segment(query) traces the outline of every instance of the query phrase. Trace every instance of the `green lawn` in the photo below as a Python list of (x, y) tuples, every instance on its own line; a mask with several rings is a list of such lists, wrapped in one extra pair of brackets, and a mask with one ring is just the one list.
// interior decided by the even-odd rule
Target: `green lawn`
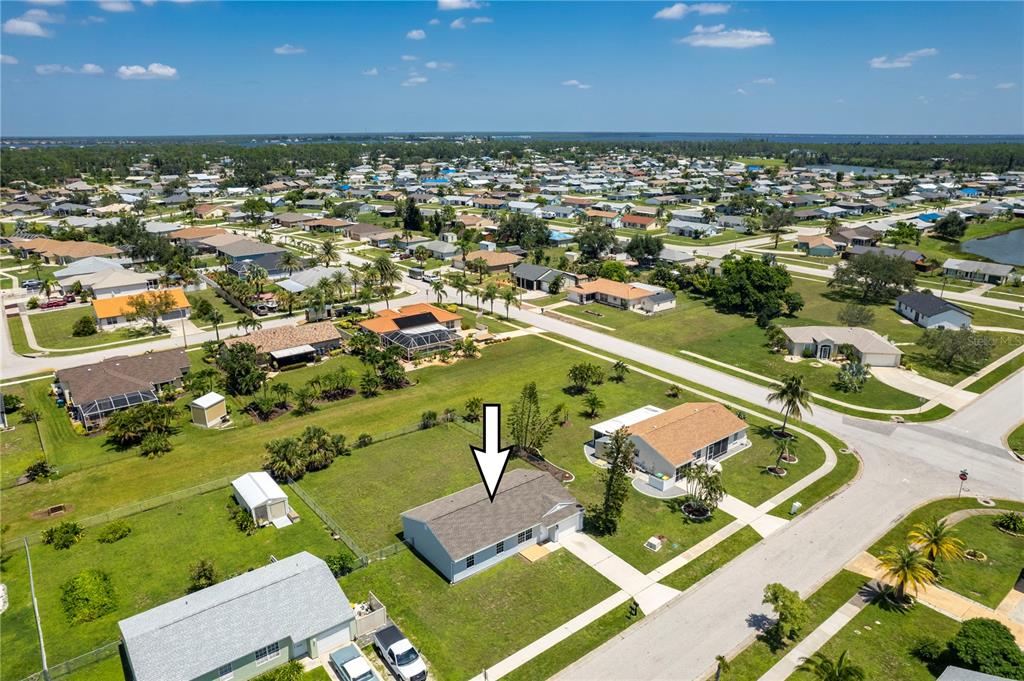
[(1024, 354), (1021, 354), (998, 367), (984, 376), (969, 384), (965, 389), (968, 391), (980, 394), (999, 383), (1015, 372), (1024, 367)]
[(598, 618), (570, 636), (502, 678), (511, 681), (532, 681), (549, 678), (620, 633), (632, 624), (644, 617), (639, 611), (637, 617), (629, 618), (628, 604), (623, 604)]
[[(108, 343), (123, 342), (127, 344), (151, 341), (155, 338), (164, 337), (168, 334), (153, 335), (133, 329), (124, 328), (110, 331), (102, 331), (90, 336), (75, 337), (72, 333), (74, 323), (83, 316), (94, 317), (91, 306), (71, 308), (28, 314), (37, 343), (43, 348), (50, 348), (60, 350), (80, 349)], [(13, 325), (21, 322), (17, 317), (8, 321)]]
[[(247, 537), (235, 528), (227, 509), (231, 489), (225, 488), (125, 518), (133, 532), (115, 544), (103, 544), (96, 540), (101, 528), (88, 528), (80, 543), (62, 552), (44, 544), (31, 546), (32, 566), (50, 664), (67, 660), (118, 638), (117, 621), (184, 595), (189, 583), (188, 566), (201, 558), (211, 558), (222, 580), (268, 563), (271, 556), (282, 558), (303, 550), (322, 556), (334, 554), (343, 546), (331, 539), (318, 518), (293, 494), (289, 501), (302, 520), (286, 529), (264, 528)], [(9, 590), (11, 607), (3, 614), (0, 635), (4, 652), (1, 663), (3, 680), (20, 679), (38, 668), (36, 635), (28, 586), (24, 550), (15, 550), (3, 569), (3, 579)], [(98, 566), (112, 575), (119, 605), (115, 611), (89, 623), (69, 624), (60, 606), (60, 585), (80, 571)]]
[(613, 585), (564, 549), (531, 564), (519, 557), (512, 557), (455, 585), (450, 585), (411, 551), (406, 551), (342, 578), (341, 584), (350, 600), (360, 601), (371, 591), (386, 604), (389, 614), (422, 652), (435, 677), (455, 681), (472, 677), (614, 593)]
[(782, 477), (768, 473), (766, 467), (775, 464), (778, 455), (774, 453), (778, 440), (772, 436), (768, 428), (753, 425), (748, 431), (748, 436), (752, 443), (751, 447), (730, 457), (723, 462), (723, 482), (728, 493), (754, 506), (761, 504), (823, 465), (825, 458), (824, 451), (814, 442), (802, 437), (795, 437), (788, 450), (799, 459), (795, 464), (783, 464), (788, 472)]
[[(222, 329), (226, 327), (231, 327), (243, 316), (247, 316), (242, 313), (236, 308), (218, 295), (213, 288), (207, 288), (202, 290), (188, 293), (187, 296), (192, 302), (199, 299), (207, 299), (223, 316), (225, 321), (220, 324)], [(208, 322), (204, 320), (194, 319), (193, 322), (198, 326), (206, 326), (213, 327)]]
[[(963, 497), (937, 500), (914, 509), (869, 548), (868, 552), (875, 556), (880, 556), (889, 546), (898, 546), (904, 542), (907, 534), (915, 524), (943, 518), (954, 512), (965, 509), (978, 509), (987, 508), (971, 497)], [(1024, 511), (1024, 503), (1008, 500), (996, 500), (996, 508), (1012, 510)], [(961, 539), (969, 539), (960, 532)]]
[(1010, 448), (1012, 450), (1023, 456), (1024, 456), (1024, 423), (1021, 423), (1016, 429), (1011, 432), (1007, 438), (1007, 441)]
[(486, 306), (484, 315), (477, 316), (477, 311), (469, 308), (459, 307), (458, 312), (468, 324), (469, 322), (470, 328), (474, 328), (476, 324), (483, 324), (492, 333), (501, 333), (515, 330), (519, 327), (514, 326), (503, 319), (499, 318), (503, 309), (503, 304), (499, 304), (494, 315), (488, 314)]
[(997, 529), (994, 524), (995, 518), (991, 516), (979, 516), (963, 520), (955, 525), (955, 530), (965, 543), (965, 547), (983, 552), (988, 558), (983, 561), (967, 560), (941, 563), (942, 586), (991, 608), (996, 608), (1014, 586), (1022, 568), (1021, 559), (1024, 554), (1024, 538), (1013, 536)]
[[(902, 681), (930, 681), (937, 676), (926, 664), (913, 655), (912, 650), (919, 640), (926, 635), (945, 642), (961, 628), (959, 623), (919, 603), (906, 611), (871, 604), (859, 613), (830, 640), (820, 650), (833, 660), (846, 650), (850, 661), (863, 669), (867, 679), (898, 679)], [(810, 681), (817, 677), (805, 672), (797, 672), (788, 677), (793, 681)]]
[(749, 526), (745, 526), (733, 534), (678, 570), (660, 581), (667, 586), (683, 591), (720, 568), (760, 541), (762, 537)]
[[(832, 578), (806, 599), (808, 610), (808, 618), (803, 631), (811, 632), (858, 592), (861, 587), (868, 582), (867, 578), (844, 569)], [(773, 651), (769, 645), (759, 638), (738, 654), (731, 662), (728, 681), (756, 681), (788, 653), (792, 646)], [(899, 677), (869, 677), (872, 681)]]
[(970, 222), (963, 237), (958, 241), (942, 239), (934, 236), (923, 236), (919, 244), (913, 246), (913, 249), (923, 253), (926, 257), (936, 260), (941, 264), (948, 258), (954, 258), (976, 260), (987, 260), (987, 258), (960, 250), (960, 244), (975, 238), (982, 238), (1004, 233), (1024, 227), (1024, 219), (1017, 219), (1009, 221), (998, 219), (993, 219), (982, 222)]
[[(836, 464), (831, 471), (811, 484), (792, 498), (782, 502), (769, 513), (778, 517), (789, 518), (793, 517), (790, 513), (793, 501), (799, 501), (803, 506), (797, 513), (805, 512), (824, 499), (835, 493), (853, 479), (860, 467), (860, 461), (854, 453), (844, 453), (840, 451), (845, 445), (831, 437), (826, 437), (836, 454), (837, 459)], [(805, 423), (801, 427), (807, 427)]]

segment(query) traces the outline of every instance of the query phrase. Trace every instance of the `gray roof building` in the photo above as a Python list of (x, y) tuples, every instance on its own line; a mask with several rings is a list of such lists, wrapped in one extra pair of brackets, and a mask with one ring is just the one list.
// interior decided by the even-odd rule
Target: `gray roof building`
[(1010, 681), (1005, 677), (997, 676), (985, 673), (948, 665), (936, 681)]
[[(349, 640), (348, 626), (355, 617), (347, 599), (325, 562), (305, 551), (122, 620), (119, 624), (126, 657), (136, 681), (188, 681), (201, 677), (216, 677), (218, 671), (228, 666), (237, 670), (256, 662), (261, 650), (286, 648), (289, 654), (268, 658), (284, 660), (315, 653), (318, 640), (322, 647)], [(262, 672), (274, 664), (258, 668)]]

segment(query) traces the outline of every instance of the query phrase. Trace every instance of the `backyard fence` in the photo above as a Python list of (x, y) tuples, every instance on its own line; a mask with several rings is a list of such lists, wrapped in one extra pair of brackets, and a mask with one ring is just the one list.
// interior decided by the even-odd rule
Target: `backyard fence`
[[(48, 667), (47, 672), (50, 679), (56, 679), (61, 678), (92, 664), (119, 654), (120, 641), (113, 641), (69, 660)], [(46, 676), (42, 670), (26, 677), (21, 681), (45, 681)]]
[[(117, 508), (104, 513), (74, 520), (84, 527), (91, 527), (104, 524), (111, 521), (123, 518), (206, 493), (229, 485), (234, 477), (226, 477), (188, 488), (176, 491)], [(5, 553), (13, 549), (25, 539), (31, 544), (36, 544), (42, 541), (42, 532), (36, 532), (3, 542), (2, 548)], [(61, 514), (51, 516), (53, 520), (57, 521), (61, 519)]]
[(366, 554), (355, 541), (330, 514), (325, 511), (311, 496), (300, 487), (290, 476), (287, 480), (287, 485), (313, 512), (355, 555), (360, 565), (365, 565), (366, 559)]

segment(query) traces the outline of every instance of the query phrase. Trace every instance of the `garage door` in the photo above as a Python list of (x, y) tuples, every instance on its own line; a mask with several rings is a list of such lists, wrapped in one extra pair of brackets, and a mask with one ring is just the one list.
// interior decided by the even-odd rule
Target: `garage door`
[(317, 641), (317, 652), (322, 655), (337, 648), (350, 642), (349, 626), (346, 624), (327, 631), (316, 637)]

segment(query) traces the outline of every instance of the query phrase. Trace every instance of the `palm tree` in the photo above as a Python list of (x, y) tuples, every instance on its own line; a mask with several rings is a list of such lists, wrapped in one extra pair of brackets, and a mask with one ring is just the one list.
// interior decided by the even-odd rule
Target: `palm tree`
[(254, 330), (258, 330), (262, 328), (262, 323), (256, 318), (249, 316), (242, 316), (236, 323), (236, 328), (241, 328), (246, 334)]
[(319, 259), (324, 266), (328, 266), (332, 262), (338, 257), (338, 249), (334, 239), (328, 239), (321, 242), (320, 247)]
[(802, 408), (806, 408), (810, 413), (812, 399), (810, 391), (804, 385), (802, 376), (791, 375), (785, 378), (779, 390), (768, 395), (768, 402), (781, 402), (785, 415), (781, 435), (786, 437), (786, 426), (791, 415), (798, 419), (802, 418)]
[(505, 287), (501, 292), (501, 297), (505, 305), (506, 311), (506, 319), (509, 319), (510, 306), (514, 305), (519, 309), (519, 301), (515, 289), (512, 287)]
[(586, 415), (591, 418), (595, 418), (599, 415), (600, 411), (605, 405), (602, 399), (595, 392), (589, 392), (584, 399), (584, 404), (586, 408)]
[(280, 255), (279, 266), (287, 271), (289, 276), (296, 270), (302, 268), (302, 260), (297, 254), (291, 251), (286, 251)]
[(612, 367), (613, 380), (620, 383), (625, 380), (625, 375), (629, 373), (630, 369), (623, 361), (619, 360), (614, 363)]
[(716, 661), (716, 670), (715, 681), (721, 681), (722, 675), (730, 670), (730, 666), (729, 662), (724, 655), (717, 655), (715, 659)]
[(909, 533), (907, 539), (927, 556), (933, 563), (938, 560), (959, 560), (964, 558), (963, 542), (955, 536), (955, 530), (944, 520), (935, 520), (930, 522), (917, 523)]
[(485, 303), (490, 303), (490, 312), (493, 316), (493, 304), (498, 295), (498, 288), (496, 284), (490, 281), (485, 288), (483, 293), (482, 298)]
[(464, 295), (469, 289), (469, 282), (467, 276), (463, 273), (459, 272), (454, 275), (451, 280), (451, 285), (460, 294), (460, 306), (464, 306)]
[(338, 299), (342, 300), (346, 297), (351, 285), (351, 277), (343, 270), (339, 269), (331, 274), (330, 280), (333, 287), (337, 294)]
[(258, 294), (262, 294), (265, 285), (269, 276), (269, 275), (266, 269), (258, 265), (253, 265), (248, 268), (246, 275), (246, 281), (256, 288)]
[(275, 294), (278, 301), (286, 307), (288, 316), (292, 315), (294, 305), (300, 300), (298, 295), (290, 291), (282, 291)]
[(289, 397), (294, 391), (288, 383), (279, 383), (275, 382), (270, 389), (278, 398), (278, 404), (284, 408), (289, 407), (288, 400)]
[(431, 290), (436, 294), (437, 300), (438, 305), (440, 305), (445, 294), (445, 287), (443, 281), (437, 279), (431, 283)]
[(920, 587), (934, 583), (936, 578), (931, 565), (926, 556), (921, 550), (907, 545), (899, 547), (891, 547), (878, 559), (878, 565), (895, 584), (897, 599), (902, 600), (906, 599), (906, 592), (908, 588), (912, 589), (916, 595)]
[(220, 342), (219, 335), (219, 325), (225, 321), (224, 314), (219, 310), (215, 308), (211, 308), (206, 314), (206, 318), (212, 325), (215, 331), (215, 336), (218, 343)]
[(487, 262), (484, 258), (480, 257), (470, 261), (469, 265), (478, 273), (479, 277), (478, 283), (482, 283), (484, 275), (486, 274), (489, 268)]
[(835, 662), (830, 659), (822, 652), (817, 652), (810, 658), (803, 658), (802, 663), (797, 670), (809, 673), (821, 681), (862, 681), (867, 678), (864, 670), (850, 661), (847, 656), (848, 651), (843, 651)]
[(386, 307), (390, 308), (390, 297), (392, 292), (393, 286), (401, 281), (402, 275), (400, 270), (393, 260), (386, 255), (380, 255), (372, 263), (374, 273), (381, 290), (381, 294), (385, 301)]

